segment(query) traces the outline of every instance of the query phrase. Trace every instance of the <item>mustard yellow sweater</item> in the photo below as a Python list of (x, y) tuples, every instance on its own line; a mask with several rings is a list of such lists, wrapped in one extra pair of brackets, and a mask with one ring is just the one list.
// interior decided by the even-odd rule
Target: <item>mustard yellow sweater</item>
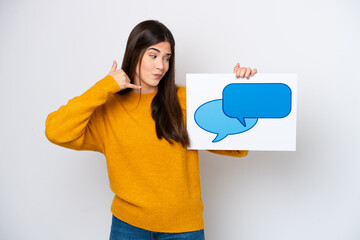
[[(157, 138), (154, 121), (150, 111), (151, 102), (156, 93), (142, 94), (140, 99), (139, 94), (132, 92), (122, 95), (116, 94), (120, 89), (115, 80), (110, 76), (106, 76), (83, 94), (68, 101), (68, 103), (49, 115), (46, 120), (46, 136), (52, 142), (64, 147), (79, 150), (90, 150), (102, 152), (106, 156), (108, 174), (111, 189), (115, 194), (111, 209), (112, 213), (118, 218), (134, 226), (152, 231), (163, 232), (183, 232), (199, 230), (204, 228), (203, 213), (203, 205), (201, 197), (198, 152), (193, 150), (188, 150), (179, 143), (169, 144), (166, 140)], [(179, 87), (178, 92), (179, 100), (185, 117), (186, 98), (185, 87)], [(248, 151), (211, 151), (216, 153), (234, 156), (246, 156)]]

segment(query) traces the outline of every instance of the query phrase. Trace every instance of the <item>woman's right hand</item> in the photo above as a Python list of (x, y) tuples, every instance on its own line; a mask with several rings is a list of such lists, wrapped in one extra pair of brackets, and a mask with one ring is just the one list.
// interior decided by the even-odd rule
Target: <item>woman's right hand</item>
[(139, 89), (142, 87), (131, 83), (131, 81), (127, 75), (122, 69), (116, 70), (117, 68), (117, 63), (114, 59), (112, 67), (108, 75), (112, 76), (118, 84), (120, 88), (120, 90), (123, 90), (129, 88), (135, 89)]

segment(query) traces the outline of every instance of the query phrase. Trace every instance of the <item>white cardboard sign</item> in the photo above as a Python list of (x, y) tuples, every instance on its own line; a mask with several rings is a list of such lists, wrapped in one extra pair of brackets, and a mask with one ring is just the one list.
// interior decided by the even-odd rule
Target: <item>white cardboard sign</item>
[(297, 74), (257, 74), (249, 80), (245, 78), (236, 79), (235, 74), (186, 74), (187, 108), (187, 127), (190, 139), (190, 144), (189, 149), (208, 150), (262, 150), (285, 151), (296, 151), (296, 123), (297, 101)]

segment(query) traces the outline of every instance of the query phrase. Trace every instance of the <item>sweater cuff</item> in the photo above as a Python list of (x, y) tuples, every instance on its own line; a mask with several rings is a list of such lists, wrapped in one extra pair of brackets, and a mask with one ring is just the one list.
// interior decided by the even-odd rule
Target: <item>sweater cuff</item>
[(116, 92), (120, 91), (120, 88), (118, 84), (112, 76), (108, 75), (106, 76), (100, 80), (100, 82), (104, 90), (106, 90), (106, 92), (116, 93)]
[(234, 157), (244, 157), (248, 155), (249, 151), (247, 150), (206, 150), (209, 152), (221, 155), (229, 156)]

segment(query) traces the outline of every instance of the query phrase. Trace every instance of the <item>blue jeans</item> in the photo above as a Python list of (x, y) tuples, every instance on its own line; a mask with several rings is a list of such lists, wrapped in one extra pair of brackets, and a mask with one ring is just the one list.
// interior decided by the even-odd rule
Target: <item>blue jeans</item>
[(205, 240), (204, 229), (196, 231), (179, 233), (170, 233), (154, 232), (142, 229), (128, 224), (113, 216), (110, 236), (110, 240)]

